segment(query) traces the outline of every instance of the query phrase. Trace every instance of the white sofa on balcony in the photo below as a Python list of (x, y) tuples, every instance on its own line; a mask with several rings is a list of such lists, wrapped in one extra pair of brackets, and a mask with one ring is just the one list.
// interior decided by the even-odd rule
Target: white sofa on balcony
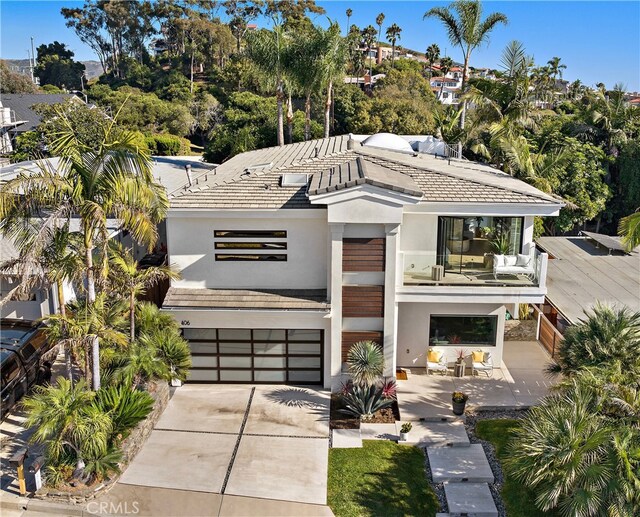
[(495, 279), (499, 275), (525, 275), (531, 278), (535, 276), (535, 265), (536, 261), (535, 256), (535, 248), (532, 248), (529, 254), (505, 255), (494, 255), (493, 260), (493, 273)]

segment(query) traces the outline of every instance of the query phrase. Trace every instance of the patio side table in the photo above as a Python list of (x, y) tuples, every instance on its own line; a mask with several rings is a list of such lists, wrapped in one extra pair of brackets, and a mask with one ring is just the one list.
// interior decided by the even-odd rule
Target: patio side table
[(466, 366), (464, 362), (462, 363), (455, 363), (454, 368), (454, 376), (457, 377), (464, 377), (465, 369)]

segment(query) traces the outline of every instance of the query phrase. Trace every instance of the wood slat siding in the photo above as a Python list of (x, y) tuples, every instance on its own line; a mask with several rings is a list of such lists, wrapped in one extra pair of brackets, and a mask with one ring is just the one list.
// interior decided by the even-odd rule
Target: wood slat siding
[(383, 332), (379, 331), (360, 331), (358, 332), (342, 332), (342, 362), (346, 362), (349, 350), (353, 344), (362, 341), (372, 341), (383, 347)]
[(544, 315), (540, 320), (539, 340), (550, 354), (553, 359), (555, 357), (559, 343), (563, 340), (563, 336), (560, 333)]
[(371, 271), (380, 272), (384, 271), (385, 267), (385, 238), (345, 238), (343, 241), (343, 271), (348, 272), (367, 272)]
[(342, 295), (343, 317), (373, 317), (377, 318), (384, 317), (384, 286), (343, 286)]

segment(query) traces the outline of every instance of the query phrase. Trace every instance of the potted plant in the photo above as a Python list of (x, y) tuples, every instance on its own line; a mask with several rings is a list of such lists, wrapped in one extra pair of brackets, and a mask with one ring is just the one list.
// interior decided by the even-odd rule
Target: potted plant
[(452, 393), (452, 407), (454, 415), (463, 415), (465, 410), (466, 403), (468, 399), (468, 395), (462, 392), (457, 391)]
[(412, 428), (412, 424), (408, 422), (403, 424), (402, 424), (400, 432), (400, 441), (407, 441), (408, 439), (408, 435), (410, 432)]
[(455, 377), (463, 377), (464, 375), (466, 363), (465, 365), (465, 358), (467, 354), (467, 350), (463, 348), (456, 350), (456, 362), (454, 368), (454, 373)]

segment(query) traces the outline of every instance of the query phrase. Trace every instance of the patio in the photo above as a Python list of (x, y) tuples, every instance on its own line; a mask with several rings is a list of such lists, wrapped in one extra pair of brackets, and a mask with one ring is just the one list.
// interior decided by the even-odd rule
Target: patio
[(504, 342), (503, 363), (500, 368), (495, 368), (493, 376), (489, 377), (483, 373), (472, 377), (469, 368), (463, 378), (454, 377), (451, 373), (444, 375), (437, 373), (426, 375), (425, 369), (411, 369), (411, 373), (406, 381), (398, 381), (398, 402), (402, 421), (416, 421), (422, 419), (452, 418), (451, 395), (453, 391), (462, 391), (469, 395), (468, 408), (483, 408), (487, 409), (528, 407), (537, 403), (540, 399), (548, 394), (553, 382), (544, 372), (544, 367), (551, 359), (539, 342)]

